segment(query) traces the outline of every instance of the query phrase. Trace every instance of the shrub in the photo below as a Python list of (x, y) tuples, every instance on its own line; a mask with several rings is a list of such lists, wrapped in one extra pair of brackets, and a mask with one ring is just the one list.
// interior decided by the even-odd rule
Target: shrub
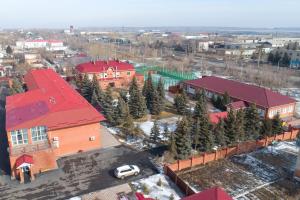
[(169, 198), (169, 200), (174, 200), (175, 198), (174, 199), (174, 194), (172, 193)]
[(146, 184), (143, 184), (142, 189), (144, 194), (148, 195), (150, 193), (149, 189)]
[(161, 187), (162, 185), (162, 181), (160, 177), (157, 183), (157, 185)]

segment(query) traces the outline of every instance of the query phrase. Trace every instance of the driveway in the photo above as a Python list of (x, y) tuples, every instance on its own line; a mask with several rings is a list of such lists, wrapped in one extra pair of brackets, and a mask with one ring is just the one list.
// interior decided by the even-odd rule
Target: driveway
[[(34, 182), (26, 184), (19, 184), (18, 181), (11, 181), (8, 176), (0, 176), (0, 199), (63, 199), (84, 194), (91, 192), (126, 183), (146, 177), (158, 173), (150, 161), (151, 153), (147, 151), (139, 152), (120, 145), (119, 146), (87, 152), (81, 153), (73, 156), (62, 158), (58, 160), (59, 169), (47, 172), (37, 176)], [(113, 176), (113, 170), (117, 167), (125, 163), (138, 165), (142, 172), (137, 176), (128, 177), (123, 180), (118, 179)]]

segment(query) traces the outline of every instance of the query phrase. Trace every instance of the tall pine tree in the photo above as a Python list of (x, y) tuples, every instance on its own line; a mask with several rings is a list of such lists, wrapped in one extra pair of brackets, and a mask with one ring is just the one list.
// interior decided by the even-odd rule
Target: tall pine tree
[(256, 106), (253, 104), (251, 104), (250, 107), (247, 108), (245, 114), (245, 130), (246, 138), (253, 139), (255, 140), (259, 137), (260, 133), (260, 117), (257, 110)]
[(176, 149), (177, 159), (185, 159), (191, 155), (191, 144), (189, 132), (189, 125), (187, 119), (184, 117), (177, 123), (177, 127), (175, 131), (175, 143)]
[(245, 118), (244, 110), (242, 109), (241, 109), (236, 112), (236, 128), (237, 140), (240, 142), (245, 140), (245, 122), (244, 118)]
[(165, 96), (164, 83), (162, 77), (160, 77), (157, 87), (157, 91), (163, 102), (165, 100)]
[[(199, 99), (198, 100), (194, 109), (193, 116), (193, 123), (194, 125), (192, 127), (194, 138), (198, 139), (199, 137), (199, 149), (205, 151), (210, 151), (212, 148), (214, 144), (214, 138), (211, 130), (212, 126), (209, 120), (209, 118), (206, 105), (206, 100), (205, 96), (203, 92), (201, 92), (197, 99)], [(197, 144), (196, 142), (196, 146), (198, 146)]]
[(128, 104), (130, 113), (134, 119), (140, 118), (146, 115), (146, 106), (144, 98), (138, 87), (137, 81), (135, 77), (134, 77), (130, 85), (129, 91), (129, 95), (130, 95)]
[(228, 115), (226, 119), (224, 120), (225, 124), (225, 135), (227, 139), (227, 144), (233, 144), (237, 141), (238, 137), (236, 130), (237, 130), (236, 125), (236, 117), (233, 109), (230, 109), (228, 113)]
[(226, 146), (228, 138), (227, 140), (227, 138), (225, 134), (225, 124), (223, 119), (220, 119), (218, 124), (216, 126), (214, 130), (215, 136), (215, 142), (216, 144), (221, 146), (222, 147)]
[(279, 113), (278, 113), (273, 117), (272, 122), (272, 127), (273, 135), (275, 134), (279, 134), (283, 132), (284, 131), (283, 126), (282, 127), (283, 122), (280, 117)]
[(150, 74), (149, 72), (148, 77), (143, 88), (143, 94), (145, 97), (147, 107), (150, 111), (152, 114), (152, 112), (154, 105), (153, 105), (155, 89), (153, 84), (151, 72)]
[(188, 105), (188, 100), (184, 91), (181, 93), (176, 95), (174, 99), (174, 106), (178, 114), (182, 115), (186, 115), (188, 112), (188, 108), (187, 103)]
[(93, 93), (92, 84), (90, 80), (89, 79), (87, 74), (85, 74), (81, 83), (81, 85), (80, 92), (83, 97), (89, 102), (91, 102), (92, 94)]
[(272, 120), (268, 118), (267, 118), (263, 120), (262, 123), (261, 132), (261, 136), (264, 137), (271, 136), (273, 132), (272, 129)]
[(115, 125), (121, 125), (126, 121), (129, 116), (129, 110), (128, 105), (121, 96), (120, 98), (119, 96), (118, 100), (118, 104), (115, 110), (114, 111), (114, 121)]
[(153, 98), (152, 100), (150, 113), (154, 115), (158, 115), (162, 112), (163, 108), (163, 103), (161, 98), (157, 91), (154, 91), (153, 95), (152, 99)]
[(150, 135), (150, 139), (151, 143), (156, 143), (160, 140), (159, 136), (160, 134), (160, 130), (156, 120), (155, 119), (153, 127), (151, 129)]

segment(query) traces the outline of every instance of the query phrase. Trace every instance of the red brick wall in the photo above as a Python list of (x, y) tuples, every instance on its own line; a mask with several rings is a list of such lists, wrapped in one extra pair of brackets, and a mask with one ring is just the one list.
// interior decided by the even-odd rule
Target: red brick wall
[(185, 169), (204, 164), (221, 159), (233, 156), (233, 155), (245, 153), (267, 146), (273, 142), (274, 141), (281, 141), (292, 140), (296, 138), (299, 131), (300, 130), (293, 130), (290, 132), (285, 132), (281, 134), (280, 134), (260, 140), (256, 141), (248, 141), (241, 143), (236, 146), (230, 147), (224, 148), (226, 149), (221, 149), (212, 153), (204, 153), (196, 157), (194, 157), (184, 160), (179, 160), (175, 163), (167, 165), (169, 169), (173, 171), (177, 171)]
[[(100, 136), (100, 124), (98, 123), (95, 123), (87, 125), (74, 127), (50, 131), (48, 132), (49, 139), (52, 143), (53, 144), (54, 137), (58, 137), (59, 144), (59, 148), (54, 148), (54, 151), (57, 157), (59, 157), (72, 154), (77, 153), (80, 151), (86, 151), (99, 148), (101, 147)], [(96, 137), (94, 141), (90, 141), (90, 139), (91, 135), (92, 136)]]
[[(31, 169), (34, 174), (45, 171), (55, 169), (57, 168), (56, 158), (54, 153), (51, 148), (46, 150), (39, 151), (37, 152), (27, 154), (31, 156), (32, 156), (34, 164), (31, 167)], [(18, 157), (22, 155), (17, 155), (19, 156), (10, 156), (10, 160), (11, 170), (13, 174), (14, 172), (17, 178), (19, 175), (17, 172), (16, 168), (15, 163)]]

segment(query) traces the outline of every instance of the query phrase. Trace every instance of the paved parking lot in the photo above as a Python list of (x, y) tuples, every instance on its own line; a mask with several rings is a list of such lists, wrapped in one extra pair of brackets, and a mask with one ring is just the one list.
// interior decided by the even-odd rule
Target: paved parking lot
[[(64, 199), (84, 194), (98, 190), (144, 178), (157, 173), (155, 168), (150, 161), (151, 153), (146, 151), (140, 152), (131, 149), (121, 145), (119, 146), (88, 152), (82, 153), (69, 157), (58, 159), (59, 169), (42, 174), (36, 178), (34, 182), (26, 184), (19, 184), (18, 181), (10, 181), (9, 176), (0, 176), (0, 199), (51, 199)], [(113, 176), (113, 169), (125, 163), (136, 164), (141, 168), (141, 173), (137, 176), (128, 177), (123, 180), (118, 179)]]

